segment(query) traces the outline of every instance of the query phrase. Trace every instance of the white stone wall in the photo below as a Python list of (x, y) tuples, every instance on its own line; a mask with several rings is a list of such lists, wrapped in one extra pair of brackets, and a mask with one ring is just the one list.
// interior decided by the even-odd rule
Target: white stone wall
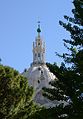
[(35, 90), (34, 99), (37, 103), (44, 105), (44, 104), (47, 105), (49, 104), (45, 104), (49, 102), (47, 98), (43, 97), (42, 93), (42, 89), (43, 87), (52, 88), (50, 84), (49, 86), (49, 82), (55, 79), (57, 80), (56, 76), (52, 73), (51, 73), (46, 65), (33, 65), (28, 69), (29, 70), (23, 73), (23, 74), (28, 80), (30, 86), (33, 86), (34, 90)]

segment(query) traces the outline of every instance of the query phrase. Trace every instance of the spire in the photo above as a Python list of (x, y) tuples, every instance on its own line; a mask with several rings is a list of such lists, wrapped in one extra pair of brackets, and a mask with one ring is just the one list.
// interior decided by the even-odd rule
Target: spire
[(41, 29), (40, 28), (40, 21), (38, 21), (38, 29), (37, 27), (38, 36), (40, 36)]
[(37, 30), (38, 36), (36, 38), (34, 43), (33, 41), (33, 65), (36, 64), (40, 65), (41, 64), (45, 64), (45, 46), (43, 41), (41, 37), (40, 36), (41, 29), (40, 28), (40, 21), (38, 21), (38, 26)]

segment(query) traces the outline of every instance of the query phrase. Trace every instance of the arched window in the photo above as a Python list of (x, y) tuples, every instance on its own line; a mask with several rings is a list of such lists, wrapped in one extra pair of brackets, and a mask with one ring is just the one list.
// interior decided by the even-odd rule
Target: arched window
[(40, 42), (39, 41), (38, 46), (40, 46)]
[(38, 53), (38, 57), (40, 57), (40, 53)]

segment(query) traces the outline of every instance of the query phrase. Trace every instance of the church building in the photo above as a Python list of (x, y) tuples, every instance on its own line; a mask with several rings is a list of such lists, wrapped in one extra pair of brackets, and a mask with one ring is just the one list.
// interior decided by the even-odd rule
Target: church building
[(42, 89), (43, 87), (52, 88), (50, 84), (49, 86), (49, 82), (53, 80), (57, 80), (56, 76), (52, 73), (51, 73), (49, 69), (46, 65), (45, 56), (45, 43), (42, 39), (40, 35), (41, 31), (40, 27), (40, 23), (38, 23), (37, 33), (37, 37), (36, 38), (34, 43), (33, 41), (33, 50), (32, 48), (33, 54), (33, 61), (30, 66), (30, 68), (23, 72), (23, 76), (24, 76), (28, 79), (29, 85), (33, 87), (35, 92), (33, 98), (33, 100), (37, 103), (41, 105), (48, 106), (52, 105), (51, 104), (50, 100), (43, 96), (42, 93)]

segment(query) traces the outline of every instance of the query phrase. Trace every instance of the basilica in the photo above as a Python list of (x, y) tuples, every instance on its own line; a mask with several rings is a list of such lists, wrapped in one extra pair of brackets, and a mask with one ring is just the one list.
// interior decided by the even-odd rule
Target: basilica
[(46, 65), (45, 56), (45, 43), (42, 39), (40, 33), (41, 35), (41, 32), (40, 23), (38, 24), (37, 33), (37, 37), (35, 38), (35, 42), (33, 42), (33, 50), (32, 48), (33, 54), (33, 61), (30, 66), (30, 68), (29, 68), (25, 71), (23, 72), (23, 76), (24, 76), (28, 79), (29, 85), (33, 87), (34, 88), (34, 92), (33, 99), (37, 104), (43, 105), (49, 107), (55, 104), (56, 102), (57, 104), (57, 101), (53, 102), (50, 101), (50, 100), (43, 96), (42, 92), (42, 88), (44, 87), (48, 88), (52, 88), (50, 84), (49, 86), (49, 82), (53, 80), (58, 80), (56, 76), (52, 73), (51, 73), (49, 69)]

